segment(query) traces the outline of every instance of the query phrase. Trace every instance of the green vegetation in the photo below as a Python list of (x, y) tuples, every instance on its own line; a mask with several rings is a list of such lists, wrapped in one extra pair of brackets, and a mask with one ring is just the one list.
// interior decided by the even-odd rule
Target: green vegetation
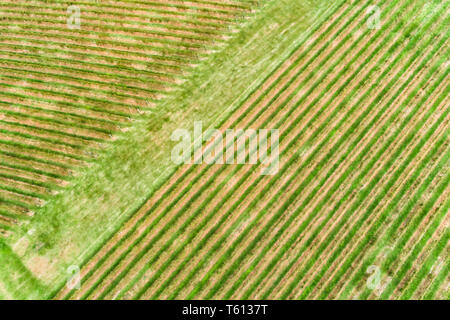
[[(380, 0), (374, 8), (372, 1), (219, 0), (165, 1), (129, 0), (102, 3), (92, 0), (76, 2), (82, 8), (81, 25), (71, 29), (65, 13), (71, 2), (63, 0), (51, 3), (41, 0), (17, 4), (11, 0), (0, 4), (0, 183), (0, 299), (255, 299), (377, 299), (448, 298), (448, 232), (443, 225), (448, 219), (449, 172), (448, 125), (448, 3), (441, 1)], [(273, 176), (260, 175), (261, 165), (174, 164), (170, 156), (175, 142), (169, 138), (176, 128), (192, 129), (195, 121), (202, 121), (204, 128), (233, 129), (279, 129), (279, 171)], [(81, 267), (81, 289), (66, 287), (69, 266)], [(374, 289), (367, 285), (369, 268), (379, 268), (383, 279)], [(258, 150), (245, 150), (247, 161)], [(380, 9), (381, 20), (370, 14)], [(437, 260), (445, 262), (436, 270)]]

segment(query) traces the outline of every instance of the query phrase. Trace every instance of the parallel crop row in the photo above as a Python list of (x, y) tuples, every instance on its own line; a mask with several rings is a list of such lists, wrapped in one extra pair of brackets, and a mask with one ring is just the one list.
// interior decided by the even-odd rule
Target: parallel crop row
[[(174, 1), (165, 2), (155, 1), (128, 1), (100, 3), (96, 1), (85, 1), (77, 3), (81, 10), (81, 24), (78, 29), (67, 27), (69, 1), (51, 3), (4, 1), (0, 4), (0, 166), (0, 228), (2, 235), (16, 222), (31, 214), (47, 199), (70, 181), (72, 172), (92, 161), (113, 136), (131, 125), (134, 119), (147, 117), (154, 104), (175, 88), (202, 56), (221, 43), (229, 33), (229, 28), (252, 10), (258, 1), (228, 1), (224, 3), (212, 1)], [(35, 197), (32, 202), (17, 200)]]

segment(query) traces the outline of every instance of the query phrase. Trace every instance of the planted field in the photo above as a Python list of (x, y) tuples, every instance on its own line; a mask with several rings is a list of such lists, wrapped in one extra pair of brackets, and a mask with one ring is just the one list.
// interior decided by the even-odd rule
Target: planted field
[[(0, 232), (3, 236), (0, 255), (19, 271), (12, 281), (8, 275), (8, 267), (0, 268), (0, 298), (98, 299), (447, 299), (448, 291), (450, 178), (449, 41), (449, 5), (447, 1), (405, 0), (304, 1), (172, 0), (142, 1), (82, 1), (79, 25), (66, 26), (69, 2), (4, 2), (0, 4), (0, 159)], [(253, 147), (249, 134), (240, 145), (225, 138), (231, 129), (270, 131), (273, 135)], [(174, 161), (174, 132), (194, 132), (188, 139), (192, 160), (181, 163)], [(217, 140), (195, 140), (199, 121), (205, 130), (214, 127)], [(263, 170), (269, 158), (276, 171)], [(74, 272), (80, 282), (72, 286)]]
[[(51, 2), (3, 1), (0, 5), (1, 22), (0, 59), (0, 120), (2, 125), (0, 135), (1, 165), (8, 173), (1, 172), (1, 188), (10, 192), (1, 195), (2, 215), (19, 221), (23, 218), (19, 211), (34, 211), (31, 205), (13, 202), (12, 197), (28, 196), (33, 190), (49, 180), (47, 192), (55, 192), (64, 185), (64, 181), (70, 181), (77, 168), (89, 165), (116, 134), (124, 131), (138, 119), (146, 119), (156, 102), (177, 86), (188, 75), (191, 68), (210, 51), (222, 44), (232, 31), (234, 25), (252, 11), (253, 1), (208, 2), (194, 1), (186, 5), (182, 1), (162, 2), (104, 2), (88, 1), (74, 9), (68, 1)], [(80, 10), (80, 25), (76, 25), (76, 8)], [(18, 167), (14, 159), (30, 161)], [(44, 200), (44, 194), (39, 193), (38, 199)], [(134, 10), (138, 4), (141, 10)]]

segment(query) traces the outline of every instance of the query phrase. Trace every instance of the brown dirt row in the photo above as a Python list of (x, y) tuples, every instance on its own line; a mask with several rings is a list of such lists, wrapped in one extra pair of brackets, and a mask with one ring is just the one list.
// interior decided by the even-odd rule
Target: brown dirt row
[(0, 144), (0, 149), (18, 154), (35, 159), (43, 160), (52, 162), (57, 163), (62, 166), (80, 166), (86, 163), (85, 161), (72, 158), (68, 157), (64, 155), (52, 153), (51, 151), (45, 150), (38, 150), (34, 148), (25, 148), (21, 146), (17, 145), (13, 145), (7, 141), (1, 139)]
[[(333, 176), (329, 182), (327, 182), (325, 186), (321, 188), (321, 192), (316, 193), (320, 196), (314, 200), (308, 207), (312, 209), (322, 198), (320, 195), (325, 195), (328, 189), (332, 186), (335, 181), (346, 168), (352, 161), (352, 159), (356, 157), (356, 153), (350, 159), (343, 164)], [(278, 231), (278, 227), (283, 221), (289, 217), (289, 212), (292, 212), (298, 204), (302, 202), (308, 193), (304, 192), (293, 204), (287, 209), (285, 217), (281, 219), (274, 228), (276, 228), (266, 235), (263, 241), (266, 241), (270, 239), (270, 234), (274, 234)], [(327, 165), (327, 167), (331, 166), (340, 158), (340, 154), (344, 152), (347, 148), (346, 146), (353, 141), (350, 140), (344, 144), (337, 155), (333, 158), (334, 160)], [(327, 171), (326, 166), (308, 188), (313, 189)], [(300, 225), (304, 219), (308, 215), (304, 214), (297, 218), (293, 225)], [(368, 135), (360, 142), (359, 147), (364, 147), (372, 135)], [(350, 123), (339, 130), (336, 138), (340, 137), (340, 134), (352, 123)], [(361, 126), (351, 137), (356, 137), (363, 128)], [(320, 161), (320, 159), (316, 159), (311, 163), (310, 167), (313, 167), (315, 163)], [(375, 127), (379, 127), (385, 119), (383, 117)], [(362, 110), (354, 115), (352, 119), (356, 119)], [(369, 114), (369, 118), (364, 121), (369, 122), (373, 116)], [(285, 238), (291, 233), (287, 232), (284, 236)], [(360, 78), (364, 78), (364, 74), (362, 74)], [(366, 87), (370, 85), (372, 83), (367, 83)], [(299, 184), (303, 181), (299, 181), (295, 184)], [(353, 99), (356, 103), (357, 97)], [(365, 91), (361, 90), (360, 95)], [(320, 218), (316, 223), (320, 223)], [(317, 141), (321, 141), (320, 137)], [(306, 173), (301, 176), (306, 176)], [(382, 69), (378, 72), (381, 73)], [(372, 79), (373, 82), (376, 79)], [(354, 105), (353, 101), (351, 105)], [(325, 152), (321, 153), (325, 155)], [(291, 230), (292, 233), (295, 230)], [(276, 245), (280, 247), (280, 244)]]
[[(14, 93), (21, 95), (25, 95), (43, 100), (50, 100), (56, 103), (68, 105), (75, 103), (97, 107), (105, 111), (99, 111), (104, 113), (115, 112), (132, 115), (137, 113), (137, 106), (133, 105), (128, 105), (124, 103), (113, 102), (110, 104), (106, 103), (109, 96), (98, 97), (94, 98), (70, 93), (65, 93), (58, 91), (49, 90), (47, 91), (29, 86), (9, 84), (4, 80), (0, 82), (0, 86), (3, 92)], [(142, 107), (146, 103), (141, 103)]]
[[(436, 203), (430, 211), (430, 214), (434, 214), (438, 211), (440, 206), (448, 199), (448, 188), (446, 193), (445, 191), (441, 196), (440, 196), (436, 202)], [(368, 299), (374, 299), (378, 298), (379, 294), (377, 292), (373, 292), (369, 295)], [(436, 181), (436, 184), (433, 182), (434, 186), (442, 180), (443, 176), (437, 176), (434, 181)], [(388, 272), (389, 277), (390, 276), (394, 278), (395, 274)], [(405, 254), (409, 252), (409, 250), (407, 249), (411, 249), (413, 248), (406, 248), (405, 246)], [(417, 213), (420, 211), (415, 211), (417, 208), (412, 209)], [(422, 200), (425, 202), (428, 200), (426, 198)], [(399, 254), (403, 256), (403, 253)], [(394, 238), (397, 239), (399, 238)]]
[[(43, 56), (35, 53), (33, 48), (23, 45), (19, 47), (9, 46), (7, 51), (0, 52), (1, 56), (9, 59), (13, 59), (29, 63), (33, 62), (37, 64), (53, 64), (59, 67), (64, 67), (74, 69), (88, 70), (90, 74), (100, 73), (99, 80), (103, 80), (104, 74), (114, 75), (118, 79), (128, 79), (122, 84), (127, 84), (146, 83), (147, 85), (154, 83), (168, 85), (175, 83), (173, 75), (162, 73), (155, 73), (145, 70), (141, 70), (134, 65), (123, 64), (119, 61), (109, 64), (100, 64), (97, 60), (89, 61), (87, 57), (81, 60), (77, 60), (72, 56), (63, 53)], [(12, 40), (24, 40), (14, 35), (8, 35), (9, 38), (15, 38)], [(38, 47), (44, 52), (49, 50), (44, 47)], [(52, 36), (47, 41), (52, 41)], [(39, 36), (40, 40), (45, 36)], [(68, 38), (67, 43), (71, 43)]]
[[(214, 8), (208, 8), (203, 6), (199, 6), (197, 2), (192, 8), (181, 3), (175, 5), (165, 3), (162, 5), (156, 5), (151, 2), (139, 2), (139, 10), (136, 10), (136, 4), (124, 5), (129, 3), (126, 0), (120, 3), (120, 9), (128, 9), (134, 13), (142, 12), (143, 15), (148, 12), (162, 14), (172, 16), (185, 15), (191, 17), (195, 17), (198, 19), (203, 19), (203, 16), (209, 16), (209, 19), (220, 20), (232, 19), (241, 10), (231, 9), (223, 6)], [(118, 10), (117, 6), (118, 6), (117, 2), (112, 3), (102, 3), (102, 9), (108, 8), (109, 11)], [(90, 5), (88, 6), (99, 7), (96, 5)], [(110, 7), (111, 5), (116, 6), (116, 8)], [(156, 11), (164, 11), (160, 13)]]
[[(33, 29), (25, 31), (14, 31), (15, 34), (19, 34), (28, 35), (30, 31), (46, 33), (53, 30), (57, 33), (50, 33), (52, 38), (69, 37), (76, 37), (80, 36), (81, 43), (99, 40), (110, 40), (121, 39), (122, 45), (139, 43), (150, 46), (148, 48), (168, 48), (172, 50), (183, 49), (197, 50), (202, 51), (204, 46), (210, 44), (214, 41), (222, 41), (219, 39), (212, 39), (212, 37), (205, 39), (198, 39), (186, 37), (181, 37), (166, 35), (162, 33), (148, 32), (134, 32), (115, 30), (108, 31), (103, 28), (90, 28), (85, 23), (82, 29), (74, 31), (63, 26), (55, 25), (51, 23), (42, 23), (40, 24), (33, 24)], [(8, 22), (16, 25), (21, 28), (29, 26), (30, 22), (21, 24), (11, 18), (7, 18)], [(84, 37), (91, 34), (94, 36), (85, 38)], [(19, 19), (23, 22), (23, 16)]]
[(4, 141), (0, 141), (0, 149), (18, 154), (36, 159), (54, 162), (64, 166), (80, 166), (85, 164), (84, 161), (67, 157), (66, 156), (48, 152), (34, 149), (26, 149), (22, 147), (10, 144)]
[(57, 186), (65, 186), (67, 185), (67, 181), (33, 172), (28, 171), (7, 166), (0, 165), (0, 171), (1, 173), (26, 179), (34, 181), (40, 183), (45, 183)]
[[(46, 39), (51, 42), (55, 39), (59, 39), (62, 41), (70, 39), (78, 44), (95, 42), (100, 43), (104, 40), (115, 48), (118, 46), (133, 46), (137, 48), (141, 48), (142, 52), (154, 54), (159, 51), (161, 55), (161, 51), (173, 52), (177, 54), (192, 56), (195, 53), (204, 53), (208, 51), (206, 43), (199, 44), (195, 43), (167, 40), (160, 37), (133, 37), (132, 35), (116, 33), (88, 32), (83, 29), (77, 29), (73, 30), (68, 28), (63, 28), (60, 30), (55, 30), (49, 27), (44, 27), (34, 24), (32, 29), (27, 28), (11, 30), (6, 26), (0, 24), (0, 29), (3, 34), (7, 35), (11, 34), (16, 36), (20, 35), (25, 41), (28, 37), (42, 40)], [(102, 46), (106, 51), (108, 47)]]
[[(121, 1), (121, 3), (129, 4), (134, 6), (137, 4), (146, 6), (150, 6), (154, 9), (168, 8), (173, 7), (180, 7), (180, 9), (193, 10), (197, 13), (197, 10), (203, 10), (199, 12), (210, 12), (225, 11), (230, 14), (234, 14), (238, 12), (247, 12), (251, 10), (252, 6), (256, 5), (257, 1), (254, 1), (254, 3), (244, 2), (232, 2), (224, 1), (216, 2), (210, 1), (206, 2), (188, 1), (170, 1), (164, 0), (162, 1), (153, 1), (149, 2), (137, 1), (139, 2), (131, 1)], [(109, 2), (104, 1), (99, 5), (98, 3), (94, 3), (88, 4), (88, 6), (99, 7), (102, 5), (108, 5), (111, 10), (115, 8), (110, 5), (117, 6), (117, 1)], [(52, 6), (50, 7), (44, 7), (45, 9), (50, 8), (54, 10), (58, 10), (58, 14), (61, 8), (57, 6)], [(66, 2), (64, 3), (68, 6), (70, 3)], [(63, 10), (66, 7), (62, 7)]]
[[(448, 242), (441, 254), (438, 258), (433, 266), (433, 268), (428, 274), (424, 276), (420, 284), (416, 289), (414, 293), (410, 298), (414, 300), (422, 299), (429, 288), (435, 279), (441, 269), (445, 267), (445, 263), (450, 255), (450, 249)], [(449, 221), (448, 217), (446, 217), (446, 221)]]
[[(46, 65), (46, 73), (45, 77), (51, 79), (58, 79), (58, 81), (69, 84), (80, 83), (95, 89), (110, 91), (119, 94), (121, 94), (151, 98), (160, 94), (157, 92), (149, 91), (148, 86), (146, 87), (142, 86), (142, 83), (124, 83), (123, 79), (114, 79), (111, 75), (107, 75), (92, 73), (75, 69), (70, 69), (54, 65)], [(40, 74), (43, 66), (33, 62), (26, 62), (15, 60), (0, 60), (0, 67), (5, 70), (16, 72), (28, 72), (31, 74)], [(169, 87), (161, 84), (153, 83), (151, 85), (152, 90), (157, 90), (163, 92), (171, 89)], [(78, 78), (82, 75), (82, 79)]]
[(15, 135), (0, 133), (0, 140), (2, 141), (11, 142), (17, 144), (23, 144), (28, 146), (40, 148), (45, 150), (52, 151), (61, 152), (68, 156), (77, 156), (86, 158), (86, 154), (85, 154), (84, 150), (79, 149), (75, 149), (69, 146), (50, 143), (43, 141)]
[[(443, 237), (447, 230), (447, 227), (445, 223), (441, 223), (433, 235), (431, 236), (426, 245), (418, 256), (415, 262), (402, 279), (399, 284), (394, 290), (390, 298), (393, 299), (398, 300), (402, 294), (404, 289), (408, 287), (408, 284), (412, 281), (419, 271), (432, 251), (438, 244), (441, 237)], [(413, 247), (412, 246), (405, 250), (402, 254), (404, 255), (402, 263), (403, 263), (407, 256), (406, 253), (409, 254)], [(449, 189), (444, 197), (449, 197)], [(438, 212), (438, 206), (434, 209)], [(398, 264), (399, 268), (402, 264)]]
[(95, 88), (95, 86), (81, 86), (74, 81), (69, 82), (60, 80), (56, 77), (49, 75), (44, 77), (40, 74), (34, 74), (27, 70), (14, 70), (14, 76), (3, 76), (3, 82), (7, 84), (16, 84), (25, 86), (40, 90), (55, 90), (61, 93), (73, 94), (82, 96), (86, 98), (91, 98), (110, 99), (110, 103), (124, 103), (135, 106), (146, 106), (147, 99), (154, 99), (159, 98), (157, 94), (148, 92), (143, 96), (136, 96), (125, 93), (119, 93), (114, 90), (103, 90)]
[(20, 202), (30, 206), (40, 206), (43, 204), (43, 200), (39, 198), (31, 196), (16, 193), (11, 191), (5, 190), (0, 190), (0, 198), (7, 199)]
[(92, 118), (88, 119), (75, 116), (64, 113), (59, 113), (49, 112), (44, 109), (32, 109), (28, 107), (19, 105), (13, 105), (7, 106), (3, 104), (0, 104), (0, 112), (3, 114), (9, 114), (11, 113), (24, 115), (25, 117), (29, 117), (42, 118), (44, 122), (64, 122), (66, 123), (61, 125), (70, 127), (74, 126), (81, 125), (88, 128), (83, 128), (86, 130), (98, 131), (99, 130), (107, 130), (113, 132), (121, 130), (118, 125), (97, 120)]
[[(99, 23), (98, 15), (91, 11), (82, 13), (82, 26), (89, 24), (95, 26), (103, 26), (106, 30), (110, 29), (115, 30), (115, 28), (128, 29), (132, 32), (133, 30), (146, 31), (152, 33), (172, 33), (182, 37), (210, 37), (210, 39), (219, 39), (223, 37), (222, 35), (226, 26), (209, 26), (195, 24), (195, 21), (180, 21), (174, 20), (152, 21), (148, 18), (144, 19), (137, 18), (133, 16), (127, 16), (125, 20), (119, 16), (109, 13), (102, 13), (102, 21)], [(55, 13), (53, 9), (43, 8), (38, 12), (24, 12), (19, 10), (15, 7), (4, 6), (0, 3), (0, 9), (3, 15), (15, 19), (19, 16), (48, 21), (50, 17), (54, 18), (60, 27), (66, 25), (68, 16), (59, 14), (60, 12)]]
[[(85, 51), (77, 47), (65, 44), (63, 47), (58, 44), (39, 47), (42, 43), (33, 39), (27, 39), (25, 43), (17, 38), (9, 38), (1, 41), (1, 47), (8, 47), (25, 48), (32, 52), (37, 47), (51, 54), (62, 57), (63, 55), (80, 60), (90, 61), (96, 63), (110, 64), (115, 65), (120, 61), (125, 65), (129, 64), (133, 66), (138, 70), (145, 70), (153, 72), (167, 73), (178, 77), (183, 75), (186, 66), (181, 64), (174, 66), (159, 63), (150, 57), (134, 57), (130, 60), (130, 56), (119, 56), (113, 52), (108, 51), (108, 55), (104, 55), (105, 51), (99, 47), (84, 47)], [(88, 82), (89, 79), (79, 79), (79, 74), (72, 69), (59, 67), (60, 66), (50, 65), (45, 69), (49, 72), (48, 76), (52, 76), (57, 71), (64, 70), (67, 76), (72, 75), (72, 79), (79, 80), (74, 82), (77, 86), (78, 84)], [(14, 61), (10, 59), (8, 60), (0, 60), (1, 65), (8, 68), (15, 66), (19, 66), (21, 68), (33, 68), (36, 64), (19, 60)], [(141, 95), (152, 97), (155, 93), (148, 91), (148, 82), (146, 87), (127, 87), (123, 94), (131, 94), (137, 92)], [(91, 85), (95, 86), (99, 89), (124, 89), (120, 86), (116, 86), (114, 83), (94, 79)], [(162, 91), (167, 90), (167, 85), (162, 84), (154, 81), (151, 85), (152, 90), (157, 90)], [(37, 73), (42, 74), (42, 65), (38, 65), (38, 68), (33, 69)], [(113, 78), (110, 73), (109, 77), (117, 82), (118, 79)], [(96, 74), (89, 72), (84, 72), (88, 75)], [(59, 82), (64, 79), (58, 78)], [(105, 79), (109, 76), (104, 75)], [(91, 55), (95, 57), (87, 57)], [(17, 67), (15, 69), (22, 70)]]
[[(184, 19), (173, 19), (155, 16), (151, 16), (143, 17), (127, 14), (126, 19), (122, 16), (115, 14), (102, 12), (101, 15), (104, 25), (107, 26), (112, 25), (127, 28), (152, 28), (149, 30), (167, 32), (176, 32), (181, 35), (220, 35), (228, 32), (231, 23), (202, 23), (197, 20), (188, 18)], [(90, 11), (88, 12), (84, 12), (82, 18), (91, 21), (91, 23), (98, 20), (98, 14), (94, 12)], [(45, 11), (41, 10), (40, 13), (45, 16)], [(118, 23), (114, 22), (115, 19)], [(81, 23), (83, 24), (83, 19)]]
[[(220, 10), (229, 11), (230, 13), (237, 12), (246, 12), (250, 10), (258, 1), (252, 1), (255, 3), (250, 3), (246, 1), (227, 1), (229, 0), (211, 1), (199, 2), (194, 0), (188, 1), (164, 0), (152, 0), (151, 3), (157, 3), (169, 6), (172, 5), (178, 5), (190, 7), (194, 7), (202, 9), (216, 10)], [(111, 4), (115, 4), (115, 1), (106, 1), (105, 3)], [(123, 2), (128, 3), (128, 0)], [(131, 3), (135, 3), (132, 0)]]
[[(84, 1), (79, 4), (84, 8), (101, 8), (106, 11), (109, 10), (116, 10), (118, 6), (125, 9), (134, 10), (137, 4), (139, 4), (139, 8), (149, 10), (147, 11), (157, 10), (161, 10), (178, 13), (179, 12), (194, 13), (205, 14), (214, 13), (218, 14), (231, 15), (236, 12), (244, 11), (249, 11), (250, 7), (241, 5), (235, 6), (226, 5), (219, 3), (206, 3), (190, 1), (188, 5), (185, 1), (166, 1), (162, 2), (158, 1), (104, 1), (100, 3), (93, 1)], [(64, 9), (72, 3), (64, 0), (63, 2), (55, 3), (51, 7), (59, 10)], [(21, 5), (26, 8), (34, 6), (33, 5)]]
[[(148, 10), (143, 10), (143, 8), (136, 9), (132, 7), (128, 7), (122, 8), (122, 5), (121, 8), (105, 10), (104, 6), (101, 10), (113, 13), (113, 14), (117, 12), (123, 13), (126, 12), (122, 9), (128, 9), (135, 15), (145, 16), (146, 15), (150, 17), (160, 18), (181, 19), (187, 19), (201, 22), (210, 23), (219, 23), (226, 24), (232, 22), (237, 15), (235, 12), (227, 13), (221, 13), (221, 12), (212, 10), (207, 12), (197, 12), (194, 10), (183, 8), (175, 8), (165, 7), (162, 9), (152, 8), (148, 8)], [(159, 13), (158, 10), (162, 10)]]
[[(0, 199), (0, 215), (7, 216), (9, 215), (17, 218), (29, 216), (28, 217), (34, 215), (33, 211), (23, 206), (11, 203), (4, 201), (9, 199), (2, 200), (4, 199)], [(4, 214), (2, 215), (2, 211)], [(15, 220), (17, 219), (12, 219)]]
[[(28, 60), (23, 60), (23, 55), (17, 62), (20, 66), (32, 64), (36, 51), (43, 53), (47, 53), (47, 61), (57, 60), (58, 65), (50, 64), (49, 71), (58, 70), (64, 70), (67, 72), (73, 72), (77, 69), (70, 66), (63, 67), (59, 65), (60, 60), (56, 58), (70, 58), (77, 62), (81, 61), (103, 65), (131, 67), (137, 70), (143, 70), (147, 72), (156, 72), (163, 75), (167, 74), (172, 82), (174, 77), (182, 75), (185, 68), (192, 65), (182, 60), (169, 63), (162, 62), (154, 56), (144, 56), (138, 52), (127, 51), (122, 54), (122, 50), (106, 50), (102, 47), (96, 44), (84, 45), (54, 41), (43, 46), (42, 40), (37, 37), (33, 37), (21, 38), (16, 36), (12, 36), (7, 38), (1, 38), (1, 44), (0, 48), (5, 48), (0, 54), (5, 55), (8, 60), (4, 61), (0, 60), (1, 63), (8, 67), (10, 63), (14, 63), (11, 58), (13, 48), (17, 54), (29, 54)], [(100, 79), (109, 78), (116, 82), (121, 79), (134, 79), (128, 76), (131, 72), (116, 78), (114, 73), (103, 73), (89, 70), (84, 70), (85, 74), (92, 75), (99, 74)], [(164, 90), (169, 82), (166, 84), (155, 81), (156, 75), (151, 78), (144, 77), (144, 80), (136, 79), (141, 86), (144, 81), (151, 81), (152, 89), (157, 90)], [(37, 60), (34, 58), (34, 65), (42, 66), (42, 60)], [(147, 89), (149, 82), (145, 82), (147, 86), (137, 87), (140, 89)], [(74, 76), (80, 76), (76, 72)]]
[[(187, 19), (202, 22), (221, 23), (219, 22), (226, 23), (232, 21), (232, 18), (236, 16), (236, 12), (225, 13), (215, 10), (208, 10), (208, 12), (197, 12), (197, 10), (186, 8), (176, 8), (167, 6), (163, 7), (148, 7), (146, 11), (140, 4), (139, 8), (124, 5), (123, 3), (115, 3), (116, 8), (107, 5), (89, 4), (88, 3), (78, 4), (83, 12), (101, 12), (102, 14), (107, 13), (114, 15), (122, 16), (128, 12), (133, 15), (142, 18), (154, 16), (175, 19)], [(67, 7), (73, 3), (65, 2), (67, 3), (54, 3), (51, 7), (58, 11), (66, 14)], [(25, 5), (21, 4), (21, 10), (31, 12), (36, 9), (36, 5)], [(46, 7), (41, 5), (37, 8)]]
[[(85, 108), (86, 104), (83, 100), (78, 103), (67, 103), (55, 101), (43, 97), (29, 97), (19, 90), (14, 90), (10, 86), (7, 91), (0, 92), (0, 100), (4, 106), (4, 104), (15, 105), (20, 104), (51, 111), (56, 111), (93, 118), (97, 118), (100, 120), (106, 120), (125, 123), (131, 120), (129, 116), (118, 115), (101, 111)], [(95, 132), (91, 130), (86, 130), (87, 133), (81, 130), (81, 135), (85, 134), (89, 137), (100, 139), (107, 139), (109, 136), (99, 132)], [(77, 131), (72, 133), (77, 135)]]
[[(200, 32), (209, 32), (214, 31), (219, 32), (227, 27), (227, 23), (214, 20), (212, 21), (207, 21), (199, 19), (194, 16), (185, 16), (181, 18), (164, 17), (157, 15), (150, 15), (146, 11), (144, 15), (136, 13), (135, 11), (124, 14), (124, 12), (116, 10), (112, 12), (111, 10), (105, 11), (103, 7), (102, 10), (82, 10), (83, 17), (89, 17), (93, 20), (98, 20), (99, 14), (104, 21), (119, 20), (123, 25), (127, 22), (131, 23), (132, 22), (143, 24), (148, 23), (156, 23), (166, 25), (168, 29), (179, 28), (190, 28)], [(66, 18), (66, 8), (64, 8), (64, 13), (62, 16), (60, 10), (56, 10), (52, 7), (47, 7), (40, 5), (38, 10), (36, 10), (36, 6), (32, 7), (28, 7), (28, 12), (32, 14), (37, 11), (44, 14), (53, 12)], [(2, 6), (10, 9), (12, 6), (2, 4)], [(236, 13), (235, 17), (241, 16), (244, 14)], [(23, 6), (22, 6), (20, 11), (24, 11)], [(13, 8), (17, 8), (16, 4)]]

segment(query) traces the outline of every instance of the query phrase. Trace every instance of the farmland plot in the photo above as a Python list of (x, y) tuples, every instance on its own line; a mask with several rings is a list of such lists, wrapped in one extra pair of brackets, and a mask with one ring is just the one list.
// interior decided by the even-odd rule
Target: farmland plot
[[(108, 144), (137, 120), (147, 118), (158, 100), (177, 87), (201, 59), (226, 39), (232, 31), (233, 26), (252, 11), (257, 1), (204, 2), (195, 0), (186, 5), (181, 1), (139, 3), (139, 10), (133, 10), (138, 3), (133, 1), (109, 2), (86, 1), (76, 7), (67, 1), (50, 2), (42, 1), (3, 1), (0, 5), (0, 88), (0, 148), (1, 158), (0, 187), (1, 221), (9, 219), (19, 223), (25, 219), (23, 211), (33, 215), (38, 207), (44, 205), (47, 192), (55, 193), (73, 177), (78, 168), (90, 165)], [(14, 201), (21, 196), (39, 198), (33, 204)], [(5, 233), (11, 228), (0, 222), (0, 230)], [(39, 188), (44, 184), (47, 189), (43, 193)], [(17, 163), (21, 160), (27, 160), (27, 163)]]
[[(66, 299), (448, 299), (448, 226), (450, 198), (449, 99), (448, 1), (398, 0), (310, 1), (139, 1), (123, 0), (120, 7), (114, 2), (84, 2), (80, 28), (67, 29), (59, 15), (67, 3), (62, 0), (55, 5), (27, 3), (20, 9), (7, 2), (0, 5), (3, 18), (0, 27), (11, 35), (0, 38), (1, 100), (0, 163), (0, 231), (5, 234), (5, 254), (14, 257), (30, 290), (45, 298)], [(242, 161), (234, 161), (234, 142), (224, 139), (231, 129), (277, 132), (264, 143), (272, 157), (276, 153), (276, 170), (266, 174), (260, 146), (252, 147), (249, 136), (237, 150)], [(206, 139), (189, 161), (174, 161), (174, 133), (186, 132), (191, 153), (199, 122), (206, 128), (217, 128), (215, 144)], [(14, 284), (5, 280), (0, 296), (15, 296)], [(79, 286), (68, 285), (68, 270), (79, 270)], [(24, 16), (34, 22), (35, 29), (22, 28)], [(228, 152), (218, 153), (216, 147), (224, 147)]]

